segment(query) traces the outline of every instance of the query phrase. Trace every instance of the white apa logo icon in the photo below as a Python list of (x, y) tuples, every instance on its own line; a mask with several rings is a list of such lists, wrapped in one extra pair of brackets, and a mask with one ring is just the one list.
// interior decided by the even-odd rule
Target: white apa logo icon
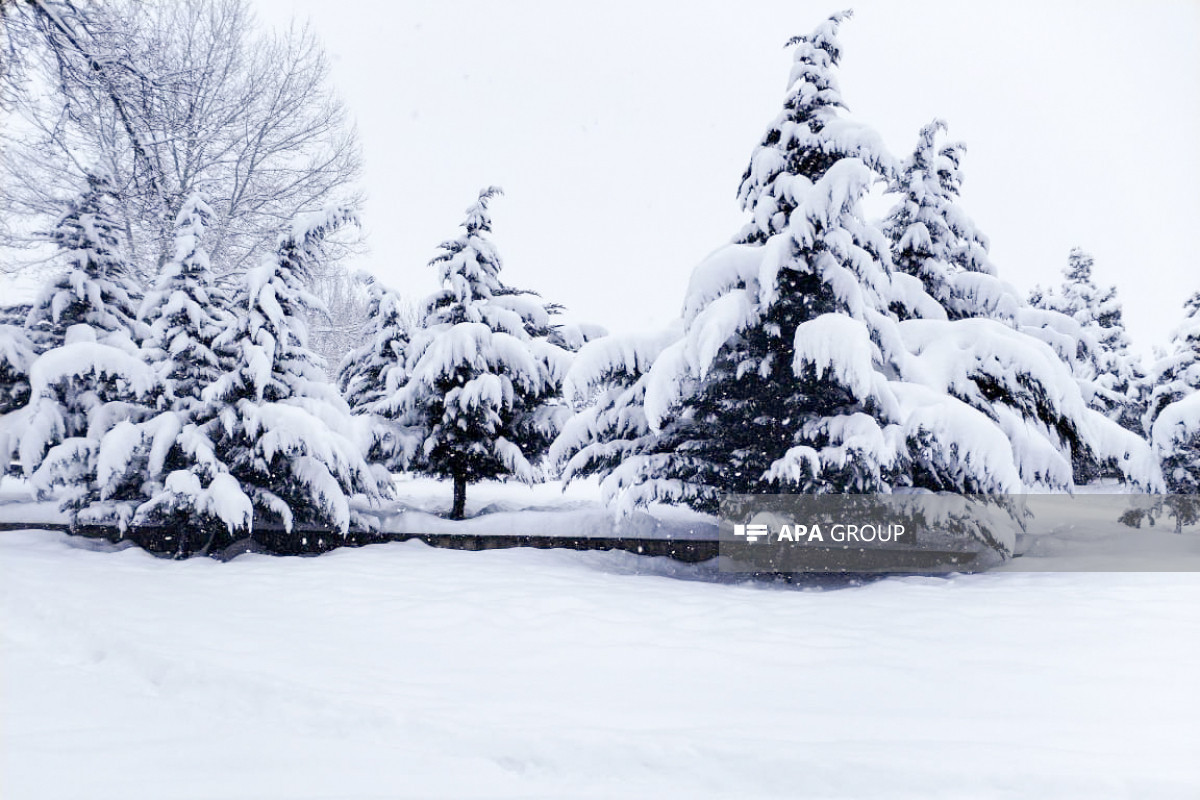
[(739, 537), (744, 537), (748, 543), (758, 542), (759, 536), (769, 540), (769, 533), (767, 524), (734, 524), (734, 536)]

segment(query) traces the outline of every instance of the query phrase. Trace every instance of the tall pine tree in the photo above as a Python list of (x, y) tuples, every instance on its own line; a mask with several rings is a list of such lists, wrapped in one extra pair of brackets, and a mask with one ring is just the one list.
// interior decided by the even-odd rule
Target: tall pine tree
[(106, 466), (100, 442), (120, 422), (142, 419), (155, 407), (162, 383), (142, 359), (135, 341), (142, 338), (145, 328), (136, 320), (137, 291), (117, 244), (112, 206), (114, 199), (105, 180), (92, 177), (87, 191), (71, 203), (48, 238), (57, 245), (67, 263), (65, 271), (47, 286), (29, 312), (26, 326), (35, 348), (44, 351), (29, 365), (29, 404), (0, 418), (0, 459), (16, 455), (21, 469), (42, 496), (57, 488), (64, 508), (71, 511), (73, 523), (128, 521), (121, 508), (103, 501), (102, 480)]
[[(893, 271), (890, 238), (864, 218), (859, 202), (874, 182), (895, 178), (889, 157), (872, 131), (838, 116), (841, 101), (832, 72), (841, 53), (835, 34), (845, 15), (836, 15), (810, 35), (793, 40), (795, 64), (783, 109), (754, 153), (738, 193), (752, 219), (732, 243), (716, 251), (695, 269), (684, 302), (682, 332), (654, 356), (604, 339), (583, 349), (567, 381), (599, 401), (567, 426), (554, 451), (571, 475), (596, 473), (620, 510), (653, 502), (683, 503), (712, 512), (721, 492), (885, 492), (910, 488), (986, 494), (1071, 486), (1071, 454), (1075, 449), (1124, 448), (1132, 472), (1151, 485), (1158, 477), (1142, 442), (1103, 441), (1066, 367), (1048, 346), (1011, 326), (985, 317), (954, 320), (916, 277)], [(913, 319), (901, 320), (897, 309), (918, 309)], [(1003, 552), (1012, 542), (988, 542)]]
[(308, 270), (324, 256), (323, 243), (328, 234), (355, 218), (347, 209), (331, 209), (301, 216), (281, 239), (274, 258), (247, 274), (237, 300), (238, 322), (215, 339), (213, 347), (233, 349), (233, 367), (201, 392), (202, 402), (215, 406), (215, 420), (210, 437), (213, 451), (261, 518), (281, 523), (290, 532), (296, 524), (326, 526), (346, 534), (352, 523), (367, 525), (371, 522), (350, 504), (355, 495), (374, 502), (390, 493), (390, 477), (368, 466), (363, 457), (367, 433), (327, 377), (320, 359), (308, 348), (304, 311), (317, 302), (303, 287)]
[(903, 162), (889, 190), (899, 198), (884, 220), (883, 231), (890, 239), (899, 288), (905, 287), (904, 275), (919, 279), (925, 293), (938, 302), (932, 309), (921, 293), (905, 292), (894, 308), (903, 317), (924, 317), (958, 319), (977, 318), (1012, 319), (1021, 300), (1013, 289), (995, 278), (995, 270), (988, 257), (988, 241), (957, 203), (962, 183), (961, 163), (965, 147), (960, 141), (938, 147), (938, 133), (946, 131), (946, 123), (939, 118), (922, 128), (915, 151)]
[(467, 485), (486, 479), (511, 476), (529, 483), (537, 478), (536, 463), (556, 433), (553, 414), (546, 413), (546, 402), (557, 395), (570, 358), (565, 350), (532, 333), (545, 325), (545, 307), (506, 287), (499, 278), (502, 263), (490, 238), (492, 228), (488, 204), (501, 190), (491, 187), (480, 192), (478, 201), (468, 208), (461, 237), (444, 243), (431, 265), (438, 269), (442, 288), (427, 299), (420, 327), (412, 332), (405, 369), (406, 381), (397, 393), (374, 404), (376, 412), (397, 421), (415, 435), (414, 448), (406, 460), (411, 470), (453, 481), (452, 519), (464, 517)]
[(133, 511), (124, 513), (134, 525), (167, 527), (166, 539), (156, 543), (144, 538), (142, 544), (160, 549), (172, 548), (178, 557), (205, 551), (213, 544), (250, 529), (252, 518), (250, 503), (215, 453), (212, 438), (219, 428), (218, 406), (204, 401), (202, 391), (232, 367), (232, 348), (215, 343), (235, 323), (228, 296), (216, 285), (203, 242), (212, 211), (201, 195), (187, 197), (175, 220), (173, 253), (163, 269), (157, 284), (143, 302), (141, 314), (150, 331), (142, 351), (164, 385), (165, 396), (158, 411), (141, 422), (122, 421), (102, 440), (101, 500), (124, 503)]

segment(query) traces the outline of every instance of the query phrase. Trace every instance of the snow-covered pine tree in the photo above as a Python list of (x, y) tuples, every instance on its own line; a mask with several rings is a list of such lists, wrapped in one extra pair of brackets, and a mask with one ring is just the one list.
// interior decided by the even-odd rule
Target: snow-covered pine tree
[(1168, 490), (1177, 494), (1200, 495), (1200, 292), (1192, 295), (1185, 303), (1186, 317), (1181, 326), (1173, 333), (1171, 350), (1156, 362), (1150, 372), (1149, 381), (1152, 387), (1145, 422), (1154, 449), (1160, 459)]
[(353, 412), (360, 413), (377, 401), (394, 392), (397, 386), (389, 386), (387, 380), (390, 371), (397, 366), (403, 367), (410, 329), (416, 324), (416, 315), (398, 294), (372, 277), (367, 282), (368, 299), (367, 316), (371, 326), (368, 335), (362, 344), (348, 353), (339, 365), (337, 375), (338, 386)]
[(492, 186), (480, 192), (477, 202), (468, 208), (461, 237), (444, 243), (430, 265), (438, 269), (442, 288), (427, 299), (421, 325), (411, 333), (405, 383), (399, 391), (375, 404), (376, 413), (395, 420), (417, 434), (419, 443), (407, 459), (410, 470), (451, 480), (453, 484), (452, 518), (464, 517), (467, 485), (484, 479), (509, 476), (525, 481), (536, 480), (535, 463), (557, 431), (550, 427), (545, 402), (558, 394), (570, 354), (529, 331), (545, 324), (545, 307), (525, 294), (512, 292), (500, 280), (501, 261), (490, 238), (492, 226), (487, 203), (501, 191)]
[(85, 324), (91, 327), (99, 340), (130, 350), (144, 337), (145, 329), (136, 321), (141, 290), (130, 277), (131, 270), (121, 253), (112, 206), (115, 198), (106, 178), (89, 174), (87, 191), (69, 203), (66, 211), (45, 238), (57, 246), (66, 260), (66, 269), (44, 288), (30, 310), (26, 320), (26, 327), (36, 347), (42, 352), (61, 345), (69, 328), (77, 324)]
[(204, 244), (204, 237), (213, 213), (203, 194), (195, 193), (186, 199), (177, 215), (174, 232), (174, 253), (163, 269), (157, 284), (143, 302), (140, 315), (149, 328), (149, 336), (144, 346), (147, 356), (169, 387), (176, 411), (191, 420), (202, 405), (201, 391), (225, 372), (232, 354), (214, 347), (214, 341), (235, 322), (229, 296), (215, 281)]
[[(885, 492), (910, 488), (987, 494), (1071, 486), (1071, 454), (1075, 448), (1116, 447), (1099, 435), (1069, 371), (1047, 345), (991, 318), (951, 321), (917, 278), (892, 272), (888, 237), (864, 219), (858, 202), (873, 182), (895, 175), (877, 135), (836, 115), (841, 103), (832, 72), (840, 52), (835, 33), (845, 15), (836, 15), (809, 36), (795, 39), (795, 63), (783, 111), (755, 152), (739, 193), (753, 220), (731, 244), (717, 250), (694, 270), (684, 303), (682, 333), (646, 366), (636, 349), (603, 340), (582, 349), (568, 383), (600, 398), (596, 406), (568, 425), (554, 450), (569, 475), (599, 473), (605, 493), (623, 511), (652, 502), (682, 503), (713, 512), (720, 492)], [(1130, 454), (1130, 468), (1152, 485), (1157, 477), (1147, 451)], [(893, 311), (901, 301), (919, 317), (901, 323)]]
[(899, 198), (886, 217), (882, 227), (892, 244), (892, 258), (899, 287), (906, 285), (902, 275), (917, 277), (927, 294), (937, 300), (940, 310), (922, 302), (910, 308), (909, 303), (923, 300), (922, 294), (904, 293), (894, 309), (902, 317), (946, 317), (953, 320), (980, 317), (1011, 321), (1021, 301), (1015, 290), (995, 277), (995, 270), (988, 257), (988, 241), (957, 203), (962, 184), (961, 161), (966, 146), (959, 141), (938, 146), (938, 134), (946, 131), (944, 120), (936, 119), (921, 129), (913, 154), (903, 162), (889, 190)]
[(1145, 377), (1138, 358), (1130, 352), (1131, 343), (1123, 323), (1122, 308), (1113, 286), (1101, 290), (1095, 283), (1092, 274), (1094, 259), (1090, 254), (1077, 247), (1070, 252), (1061, 288), (1036, 289), (1031, 293), (1030, 304), (1036, 308), (1058, 312), (1072, 319), (1079, 327), (1075, 351), (1070, 363), (1085, 392), (1089, 405), (1138, 435), (1143, 434), (1142, 418), (1145, 414), (1144, 399), (1139, 397), (1139, 385)]
[[(919, 277), (926, 293), (935, 298), (949, 320), (993, 319), (1049, 345), (1064, 362), (1071, 365), (1086, 402), (1140, 435), (1136, 403), (1122, 395), (1131, 385), (1127, 377), (1116, 377), (1126, 372), (1128, 353), (1114, 354), (1112, 374), (1100, 375), (1096, 369), (1079, 369), (1079, 353), (1100, 353), (1098, 325), (1069, 309), (1043, 304), (1037, 292), (1028, 306), (1012, 286), (998, 278), (987, 254), (988, 242), (957, 203), (962, 181), (961, 164), (965, 146), (957, 142), (938, 147), (938, 134), (947, 128), (943, 121), (935, 120), (921, 130), (915, 150), (905, 162), (890, 190), (900, 198), (884, 220), (884, 230), (892, 241), (897, 286), (904, 289), (904, 275)], [(1083, 483), (1100, 476), (1122, 478), (1125, 469), (1119, 461), (1138, 445), (1130, 439), (1099, 431), (1099, 441), (1114, 447), (1088, 446), (1083, 442), (1096, 436), (1070, 434), (1056, 446), (1070, 452), (1074, 481)], [(941, 318), (941, 313), (921, 301), (922, 295), (901, 291), (901, 300), (892, 307), (903, 318)], [(1104, 325), (1119, 324), (1119, 304), (1113, 316), (1110, 297), (1102, 301)], [(1123, 339), (1123, 330), (1110, 336)], [(1115, 447), (1117, 455), (1103, 454)]]
[[(213, 347), (233, 349), (233, 367), (201, 392), (202, 402), (217, 406), (211, 438), (213, 452), (236, 481), (225, 494), (241, 491), (259, 516), (281, 523), (290, 532), (297, 523), (329, 526), (345, 534), (352, 523), (371, 524), (349, 504), (355, 495), (374, 502), (391, 493), (390, 476), (364, 462), (367, 432), (327, 377), (319, 358), (308, 349), (304, 310), (317, 302), (303, 287), (306, 272), (323, 254), (322, 243), (335, 229), (355, 219), (348, 209), (334, 208), (299, 216), (289, 232), (282, 236), (274, 258), (247, 273), (236, 302), (237, 322), (214, 340)], [(238, 504), (226, 497), (220, 500), (233, 509)]]
[(110, 209), (112, 195), (104, 179), (91, 178), (89, 189), (70, 205), (48, 238), (57, 244), (68, 262), (66, 272), (49, 284), (29, 312), (26, 326), (35, 349), (45, 349), (29, 366), (30, 399), (27, 405), (0, 418), (0, 459), (16, 455), (21, 469), (42, 496), (61, 486), (62, 507), (72, 512), (72, 524), (129, 520), (115, 505), (100, 502), (101, 489), (97, 477), (105, 468), (100, 442), (118, 423), (141, 420), (153, 408), (162, 389), (159, 379), (143, 361), (135, 340), (143, 337), (144, 328), (136, 319), (137, 288), (128, 278), (128, 267), (119, 253)]
[(339, 365), (337, 377), (338, 386), (353, 413), (366, 417), (372, 429), (371, 442), (367, 455), (368, 461), (382, 464), (394, 472), (402, 469), (413, 442), (405, 428), (396, 424), (394, 409), (377, 410), (382, 402), (396, 393), (407, 381), (407, 354), (410, 332), (419, 322), (414, 308), (395, 292), (371, 277), (368, 281), (368, 335), (362, 345), (349, 352)]
[[(647, 372), (664, 349), (681, 338), (679, 325), (664, 332), (657, 334), (603, 336), (584, 344), (576, 354), (563, 385), (563, 397), (578, 410), (564, 422), (560, 433), (549, 448), (548, 461), (559, 468), (564, 484), (591, 474), (607, 479), (627, 458), (638, 458), (654, 451), (657, 437), (646, 418), (644, 407)], [(603, 480), (601, 497), (605, 503), (627, 514), (636, 504), (636, 498), (617, 481)]]
[[(1086, 401), (1140, 436), (1136, 400), (1123, 394), (1132, 388), (1130, 364), (1123, 328), (1095, 336), (1100, 330), (1096, 323), (1102, 317), (1104, 326), (1120, 326), (1120, 309), (1110, 296), (1102, 300), (1103, 311), (1091, 322), (1062, 308), (1026, 304), (1012, 286), (998, 278), (987, 254), (988, 241), (956, 203), (962, 183), (961, 162), (965, 146), (957, 142), (938, 147), (937, 136), (947, 126), (939, 119), (922, 128), (915, 151), (905, 162), (890, 190), (901, 197), (884, 221), (884, 229), (893, 243), (892, 253), (897, 272), (893, 281), (902, 292), (892, 309), (903, 318), (944, 318), (939, 309), (930, 310), (921, 295), (906, 289), (905, 276), (919, 277), (927, 294), (935, 298), (949, 320), (994, 319), (1050, 346), (1073, 370)], [(1094, 419), (1086, 427), (1096, 430), (1063, 434), (1067, 429), (1053, 425), (1046, 430), (1061, 451), (1070, 452), (1074, 482), (1086, 482), (1100, 476), (1125, 478), (1133, 460), (1141, 461), (1141, 477), (1148, 480), (1145, 454), (1136, 440), (1110, 430)], [(1077, 353), (1099, 352), (1097, 341), (1107, 336), (1114, 346), (1109, 376), (1077, 369)], [(971, 404), (986, 411), (988, 405), (966, 397)], [(1021, 414), (1042, 413), (1029, 404)], [(1017, 394), (1027, 393), (1017, 384)], [(994, 387), (990, 377), (983, 382)]]
[(215, 346), (216, 340), (234, 323), (228, 296), (216, 285), (202, 241), (212, 212), (202, 195), (194, 193), (185, 200), (175, 220), (174, 251), (162, 270), (157, 284), (142, 303), (141, 316), (149, 331), (142, 352), (163, 385), (165, 394), (159, 410), (140, 421), (123, 420), (104, 436), (100, 446), (99, 502), (122, 506), (120, 517), (137, 526), (154, 526), (168, 530), (161, 542), (141, 536), (142, 545), (155, 549), (172, 548), (178, 557), (206, 551), (211, 544), (249, 529), (253, 510), (226, 468), (215, 455), (211, 438), (219, 424), (216, 405), (202, 401), (202, 389), (216, 381), (231, 365), (231, 350)]
[[(904, 356), (889, 308), (895, 299), (886, 237), (862, 218), (858, 201), (874, 182), (893, 173), (890, 157), (872, 130), (838, 116), (842, 103), (834, 73), (841, 51), (835, 33), (847, 14), (836, 14), (808, 36), (793, 38), (794, 62), (783, 110), (754, 152), (738, 193), (752, 220), (732, 243), (718, 250), (694, 270), (684, 305), (682, 336), (653, 355), (632, 343), (600, 341), (584, 348), (571, 375), (571, 385), (594, 388), (603, 379), (599, 404), (569, 425), (554, 452), (568, 461), (567, 476), (595, 471), (604, 476), (604, 489), (623, 511), (651, 502), (683, 503), (714, 512), (720, 491), (750, 493), (786, 486), (806, 492), (887, 492), (903, 471), (905, 436), (900, 404), (887, 383)], [(992, 472), (986, 460), (958, 488), (991, 492), (1017, 486), (1011, 464)]]

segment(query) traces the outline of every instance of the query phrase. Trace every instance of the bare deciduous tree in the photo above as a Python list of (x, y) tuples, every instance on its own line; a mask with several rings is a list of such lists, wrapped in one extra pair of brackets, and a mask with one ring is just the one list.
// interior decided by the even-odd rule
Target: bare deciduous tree
[[(310, 314), (307, 320), (309, 331), (309, 347), (325, 359), (327, 372), (332, 379), (336, 377), (343, 358), (351, 351), (360, 345), (373, 329), (375, 322), (371, 317), (371, 287), (375, 279), (370, 274), (349, 272), (339, 263), (326, 263), (320, 272), (314, 271), (308, 281), (310, 291), (324, 304), (324, 309)], [(402, 325), (410, 330), (417, 326), (420, 316), (420, 310), (416, 301), (404, 298), (400, 304)]]
[(279, 233), (298, 211), (332, 202), (354, 202), (352, 184), (360, 169), (360, 149), (341, 102), (328, 88), (328, 62), (313, 32), (304, 26), (269, 34), (258, 28), (245, 0), (105, 0), (81, 8), (63, 0), (0, 0), (8, 48), (40, 42), (40, 52), (25, 52), (17, 75), (6, 76), (5, 112), (10, 118), (0, 141), (0, 207), (10, 220), (2, 244), (19, 246), (59, 208), (61, 199), (74, 193), (85, 172), (106, 172), (122, 200), (124, 243), (143, 280), (149, 280), (169, 255), (170, 223), (184, 199), (198, 189), (209, 195), (214, 212), (211, 255), (217, 275), (241, 271), (273, 248)]

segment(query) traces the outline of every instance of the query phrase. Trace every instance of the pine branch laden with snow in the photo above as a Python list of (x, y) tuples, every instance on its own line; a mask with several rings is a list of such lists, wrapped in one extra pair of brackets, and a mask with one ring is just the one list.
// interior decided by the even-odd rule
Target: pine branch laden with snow
[(606, 494), (611, 494), (614, 488), (608, 477), (628, 458), (653, 451), (655, 440), (644, 411), (645, 375), (661, 352), (679, 338), (679, 330), (670, 330), (663, 334), (639, 336), (605, 336), (585, 344), (578, 352), (564, 380), (563, 396), (576, 407), (576, 412), (567, 419), (548, 451), (548, 461), (560, 474), (565, 483), (590, 475), (599, 475)]
[[(238, 321), (215, 339), (213, 347), (232, 350), (233, 366), (199, 395), (212, 419), (201, 430), (211, 443), (211, 450), (257, 513), (290, 529), (297, 523), (331, 526), (345, 534), (352, 523), (362, 522), (351, 508), (350, 499), (360, 494), (366, 501), (378, 501), (390, 493), (390, 478), (364, 461), (370, 433), (363, 421), (352, 416), (349, 407), (329, 381), (317, 357), (308, 349), (302, 312), (317, 302), (305, 291), (301, 278), (321, 256), (321, 240), (354, 216), (345, 208), (303, 216), (281, 240), (275, 258), (247, 274), (237, 301)], [(203, 501), (230, 510), (239, 520), (246, 504), (233, 495), (231, 482), (223, 480), (219, 497)]]
[(1150, 433), (1151, 443), (1160, 462), (1168, 490), (1178, 494), (1200, 494), (1200, 291), (1185, 301), (1186, 318), (1173, 334), (1171, 352), (1162, 355), (1153, 366), (1147, 380), (1150, 387), (1145, 424)]
[(29, 370), (37, 355), (35, 348), (25, 329), (14, 325), (0, 324), (0, 417), (27, 404), (30, 398)]
[(556, 434), (567, 408), (553, 406), (570, 361), (569, 353), (549, 340), (551, 327), (546, 306), (533, 295), (506, 287), (498, 277), (502, 264), (489, 236), (492, 227), (487, 203), (501, 191), (494, 186), (482, 191), (477, 202), (468, 209), (461, 237), (441, 244), (441, 252), (429, 263), (437, 269), (442, 288), (427, 299), (420, 327), (412, 332), (401, 386), (391, 396), (372, 403), (371, 410), (416, 436), (416, 447), (405, 458), (409, 469), (455, 481), (455, 500), (452, 516), (462, 518), (466, 485), (483, 479), (510, 476), (530, 483), (540, 475), (536, 463)]

